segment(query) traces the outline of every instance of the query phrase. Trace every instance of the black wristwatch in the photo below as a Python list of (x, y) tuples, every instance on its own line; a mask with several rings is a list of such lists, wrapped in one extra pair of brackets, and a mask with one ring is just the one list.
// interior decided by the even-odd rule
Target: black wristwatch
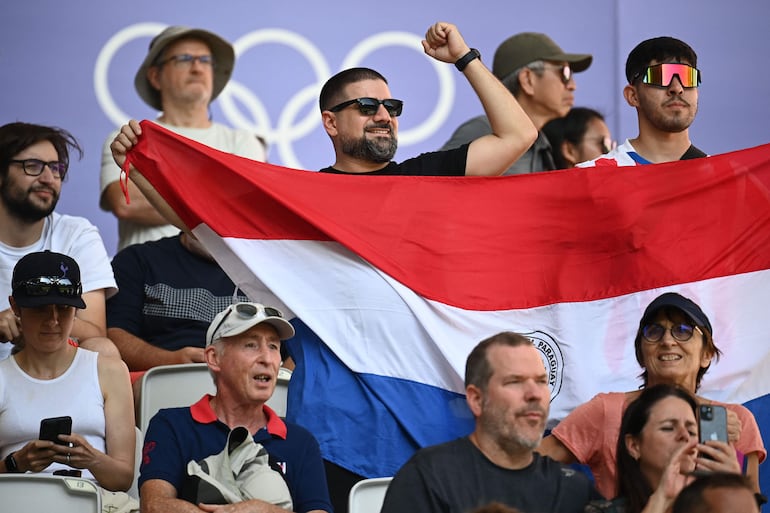
[(17, 463), (14, 457), (14, 453), (10, 453), (4, 460), (7, 472), (10, 473), (19, 473), (20, 471)]
[(470, 48), (469, 52), (455, 62), (455, 66), (461, 73), (471, 61), (475, 59), (480, 59), (481, 56), (479, 51), (474, 48)]

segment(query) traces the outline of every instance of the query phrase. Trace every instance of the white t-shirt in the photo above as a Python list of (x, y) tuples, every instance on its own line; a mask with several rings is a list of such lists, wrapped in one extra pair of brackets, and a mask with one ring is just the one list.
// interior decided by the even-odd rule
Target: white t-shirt
[[(83, 292), (105, 289), (105, 298), (110, 297), (117, 292), (117, 286), (109, 259), (98, 229), (85, 218), (54, 213), (45, 218), (41, 238), (30, 246), (18, 248), (9, 246), (0, 241), (0, 311), (10, 308), (8, 298), (12, 291), (11, 283), (13, 270), (18, 260), (29, 253), (49, 250), (70, 256), (77, 262), (80, 269)], [(0, 343), (0, 360), (5, 358), (11, 353), (11, 343)]]
[(596, 158), (596, 159), (577, 164), (577, 167), (588, 167), (603, 166), (607, 165), (612, 166), (635, 166), (650, 163), (638, 154), (627, 138), (624, 143), (611, 150), (611, 151)]
[[(266, 157), (265, 149), (262, 143), (255, 134), (247, 130), (230, 128), (218, 123), (214, 123), (208, 128), (197, 128), (179, 127), (157, 122), (161, 126), (181, 135), (207, 145), (218, 150), (259, 161), (265, 161)], [(129, 245), (176, 235), (179, 233), (179, 229), (171, 225), (147, 226), (119, 219), (118, 224), (119, 237), (118, 246), (119, 250)], [(111, 143), (120, 130), (115, 130), (108, 137), (103, 146), (101, 171), (100, 176), (100, 197), (104, 192), (107, 186), (120, 180), (120, 169), (114, 162), (110, 148)]]

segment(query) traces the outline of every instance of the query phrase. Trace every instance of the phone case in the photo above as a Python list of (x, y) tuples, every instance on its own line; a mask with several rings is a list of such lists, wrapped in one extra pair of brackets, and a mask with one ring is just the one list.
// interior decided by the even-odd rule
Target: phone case
[(700, 405), (699, 410), (699, 438), (701, 443), (711, 440), (727, 442), (727, 419), (726, 410), (723, 406), (715, 405)]
[(66, 444), (58, 438), (58, 434), (71, 434), (72, 419), (68, 416), (62, 416), (64, 417), (47, 418), (41, 420), (39, 438), (41, 440), (48, 440), (58, 444)]

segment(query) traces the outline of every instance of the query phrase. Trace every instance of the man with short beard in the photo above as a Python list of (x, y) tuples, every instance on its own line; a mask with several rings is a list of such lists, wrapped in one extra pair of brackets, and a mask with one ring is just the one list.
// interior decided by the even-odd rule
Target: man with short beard
[(586, 476), (534, 451), (542, 438), (548, 416), (550, 396), (547, 373), (541, 355), (529, 339), (517, 333), (502, 332), (479, 343), (468, 356), (465, 373), (466, 399), (476, 422), (474, 431), (467, 437), (420, 450), (399, 470), (390, 484), (385, 498), (382, 513), (399, 513), (403, 511), (418, 511), (422, 513), (468, 512), (481, 505), (497, 502), (526, 511), (570, 513), (582, 513), (585, 505), (591, 500), (599, 497)]
[(698, 88), (701, 82), (701, 75), (697, 67), (697, 56), (694, 50), (683, 41), (670, 37), (658, 37), (643, 41), (630, 52), (626, 62), (626, 76), (628, 83), (624, 88), (623, 95), (628, 104), (637, 110), (639, 133), (636, 139), (628, 139), (612, 151), (594, 160), (577, 165), (581, 167), (604, 166), (632, 166), (705, 157), (705, 153), (692, 144), (689, 137), (689, 128), (696, 116), (698, 105)]
[(389, 175), (435, 175), (458, 176), (468, 175), (499, 176), (530, 147), (537, 136), (537, 131), (529, 118), (512, 95), (481, 61), (479, 52), (468, 47), (459, 31), (453, 24), (438, 22), (428, 29), (423, 45), (426, 54), (439, 61), (453, 63), (465, 76), (477, 94), (490, 120), (492, 133), (452, 150), (422, 154), (399, 164), (392, 161), (397, 148), (398, 117), (403, 110), (403, 101), (392, 98), (386, 79), (377, 71), (367, 68), (353, 68), (341, 71), (326, 82), (321, 91), (319, 101), (323, 125), (333, 144), (336, 156), (335, 163), (320, 172), (344, 174)]
[[(425, 53), (437, 60), (454, 64), (475, 91), (490, 121), (491, 133), (451, 150), (426, 153), (399, 163), (392, 161), (397, 148), (398, 119), (404, 106), (402, 101), (392, 98), (386, 78), (370, 68), (352, 68), (341, 71), (327, 81), (320, 92), (319, 101), (323, 125), (333, 144), (336, 159), (333, 165), (319, 171), (326, 173), (365, 175), (482, 176), (499, 176), (530, 147), (537, 137), (537, 130), (516, 99), (482, 62), (478, 51), (468, 47), (456, 26), (439, 21), (429, 28), (422, 43)], [(368, 475), (361, 475), (360, 462), (326, 452), (324, 440), (336, 437), (336, 433), (327, 433), (329, 423), (322, 423), (311, 428), (321, 441), (332, 502), (336, 513), (346, 513), (349, 492), (354, 483)], [(363, 428), (355, 439), (363, 441), (377, 435), (367, 428)], [(315, 369), (308, 364), (306, 379), (323, 380), (322, 376), (313, 376)], [(327, 405), (330, 418), (337, 414), (338, 405)], [(334, 359), (327, 347), (321, 344), (319, 351)], [(359, 459), (379, 457), (371, 453), (361, 455)], [(301, 404), (296, 411), (303, 411)]]
[[(65, 254), (79, 262), (82, 270), (82, 297), (87, 307), (78, 310), (71, 332), (72, 337), (78, 339), (84, 348), (96, 350), (106, 355), (118, 356), (117, 348), (106, 338), (105, 297), (116, 292), (116, 285), (108, 257), (97, 228), (84, 218), (62, 215), (54, 212), (69, 165), (69, 149), (83, 153), (74, 137), (63, 129), (18, 122), (0, 126), (0, 360), (10, 355), (12, 343), (23, 343), (20, 321), (10, 308), (7, 297), (11, 294), (11, 276), (16, 262), (28, 253), (49, 250)], [(49, 276), (53, 286), (59, 277)]]

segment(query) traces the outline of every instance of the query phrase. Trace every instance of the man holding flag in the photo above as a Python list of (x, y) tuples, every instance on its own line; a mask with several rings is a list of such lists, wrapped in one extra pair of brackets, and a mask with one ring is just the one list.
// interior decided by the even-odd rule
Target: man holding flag
[(452, 151), (427, 153), (399, 164), (392, 161), (397, 148), (398, 117), (403, 110), (403, 102), (391, 97), (386, 79), (376, 71), (366, 68), (354, 68), (342, 71), (328, 80), (321, 91), (319, 100), (323, 125), (333, 144), (336, 156), (334, 166), (320, 170), (324, 172), (348, 174), (405, 175), (466, 175), (499, 176), (528, 149), (537, 136), (537, 130), (518, 102), (482, 62), (478, 51), (468, 47), (458, 29), (453, 24), (438, 22), (429, 28), (422, 43), (425, 53), (437, 60), (454, 64), (465, 76), (477, 94), (490, 120), (492, 133)]

